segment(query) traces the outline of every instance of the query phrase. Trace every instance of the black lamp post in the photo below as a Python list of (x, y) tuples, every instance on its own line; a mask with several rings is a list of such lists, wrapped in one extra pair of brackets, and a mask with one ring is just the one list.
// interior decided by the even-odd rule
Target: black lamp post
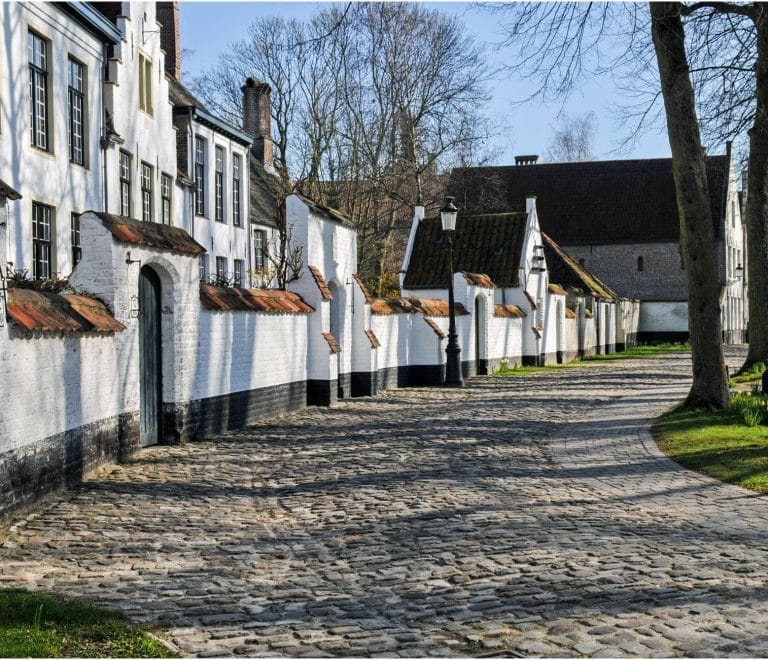
[(440, 212), (443, 231), (448, 240), (449, 256), (449, 324), (448, 343), (446, 349), (447, 356), (445, 385), (459, 387), (463, 386), (460, 357), (461, 350), (459, 345), (455, 319), (453, 273), (453, 236), (455, 231), (458, 209), (453, 203), (453, 197), (446, 197), (444, 205), (440, 208)]

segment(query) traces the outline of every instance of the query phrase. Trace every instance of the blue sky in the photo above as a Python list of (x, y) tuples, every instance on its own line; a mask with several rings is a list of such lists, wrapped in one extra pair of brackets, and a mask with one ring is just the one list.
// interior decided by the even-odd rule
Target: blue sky
[[(181, 2), (180, 7), (182, 48), (189, 50), (182, 64), (185, 75), (193, 76), (206, 66), (215, 62), (219, 54), (225, 51), (228, 44), (243, 37), (248, 24), (257, 18), (274, 15), (299, 18), (307, 18), (322, 3), (293, 2)], [(532, 92), (531, 83), (502, 74), (493, 83), (493, 98), (487, 111), (500, 125), (502, 132), (498, 142), (504, 151), (497, 164), (513, 163), (515, 154), (544, 154), (551, 141), (552, 133), (558, 124), (559, 103), (529, 102), (522, 106), (518, 104)], [(563, 110), (567, 115), (576, 116), (592, 111), (597, 116), (597, 136), (594, 147), (597, 157), (603, 159), (668, 157), (670, 153), (666, 134), (652, 131), (642, 136), (630, 151), (615, 152), (625, 132), (608, 109), (619, 100), (619, 92), (610, 78), (591, 81), (571, 97)], [(431, 2), (426, 5), (456, 16), (482, 42), (489, 43), (490, 58), (502, 64), (510, 54), (492, 47), (500, 38), (497, 17), (470, 3), (452, 2)]]

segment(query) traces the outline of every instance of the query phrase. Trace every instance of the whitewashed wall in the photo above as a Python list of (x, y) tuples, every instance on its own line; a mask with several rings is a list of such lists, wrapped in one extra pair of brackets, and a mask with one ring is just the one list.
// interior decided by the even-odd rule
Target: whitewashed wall
[[(7, 236), (7, 259), (18, 268), (32, 271), (32, 203), (37, 202), (53, 207), (54, 237), (52, 272), (66, 278), (73, 268), (71, 244), (71, 213), (103, 208), (102, 154), (99, 145), (103, 97), (101, 80), (105, 56), (101, 42), (80, 26), (53, 3), (34, 3), (0, 2), (0, 50), (3, 54), (0, 71), (0, 170), (3, 179), (24, 197), (11, 206)], [(43, 151), (30, 145), (30, 124), (28, 30), (33, 30), (48, 41), (49, 151)], [(86, 90), (87, 121), (85, 167), (70, 163), (68, 140), (68, 59), (70, 55), (85, 65), (87, 71)]]
[(641, 302), (640, 307), (638, 332), (641, 342), (644, 336), (652, 335), (656, 337), (661, 337), (688, 334), (688, 311), (686, 302)]

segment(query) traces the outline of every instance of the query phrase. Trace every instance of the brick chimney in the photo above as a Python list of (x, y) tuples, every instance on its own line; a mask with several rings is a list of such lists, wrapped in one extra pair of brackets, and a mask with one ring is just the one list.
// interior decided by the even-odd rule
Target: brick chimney
[(245, 85), (241, 88), (243, 95), (243, 127), (246, 133), (254, 137), (252, 152), (259, 161), (266, 167), (271, 169), (273, 165), (273, 144), (271, 134), (271, 110), (270, 99), (271, 89), (269, 85), (252, 77), (247, 79)]
[(179, 19), (179, 11), (178, 2), (156, 2), (156, 18), (162, 25), (160, 36), (161, 47), (165, 52), (165, 71), (176, 80), (180, 80), (181, 70), (181, 59)]
[(532, 165), (538, 163), (539, 156), (534, 154), (535, 155), (523, 155), (515, 156), (515, 165)]

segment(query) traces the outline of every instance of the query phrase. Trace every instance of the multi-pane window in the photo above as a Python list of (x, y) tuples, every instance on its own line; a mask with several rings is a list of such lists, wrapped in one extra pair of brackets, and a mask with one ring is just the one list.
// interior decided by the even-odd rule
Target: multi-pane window
[(202, 254), (200, 257), (200, 280), (204, 282), (208, 280), (209, 274), (209, 254)]
[(205, 216), (205, 185), (206, 147), (206, 141), (200, 137), (195, 137), (195, 214)]
[(131, 156), (128, 152), (121, 151), (119, 164), (120, 186), (120, 203), (121, 215), (127, 217), (131, 217)]
[(52, 233), (53, 211), (52, 207), (36, 203), (32, 203), (33, 267), (33, 279), (49, 279), (52, 274)]
[(224, 222), (224, 148), (216, 146), (215, 149), (215, 221)]
[(241, 156), (233, 153), (232, 170), (233, 183), (232, 196), (233, 224), (235, 226), (242, 226), (241, 221), (241, 199), (240, 195), (241, 187)]
[(140, 52), (139, 57), (139, 105), (140, 109), (150, 114), (153, 112), (152, 99), (152, 61)]
[(221, 281), (226, 280), (227, 276), (227, 257), (216, 257), (216, 275), (217, 279)]
[(71, 162), (81, 165), (85, 165), (85, 109), (85, 67), (74, 59), (69, 58), (68, 112), (69, 116), (69, 153)]
[(141, 185), (142, 207), (142, 220), (150, 223), (153, 219), (153, 206), (152, 202), (153, 194), (153, 170), (152, 166), (142, 161), (141, 166)]
[(161, 176), (160, 186), (161, 194), (161, 222), (164, 224), (171, 225), (172, 199), (172, 179), (170, 175), (163, 173)]
[(254, 271), (259, 273), (264, 272), (265, 268), (266, 232), (259, 230), (254, 231)]
[(81, 260), (82, 256), (80, 221), (80, 214), (72, 211), (71, 216), (71, 235), (72, 257), (72, 264), (74, 268)]
[(30, 31), (28, 35), (29, 83), (31, 142), (32, 146), (49, 151), (49, 133), (48, 120), (49, 116), (48, 97), (48, 86), (49, 46), (47, 41), (37, 34)]
[(235, 287), (243, 287), (243, 282), (244, 264), (243, 260), (235, 259), (234, 264), (233, 278)]

